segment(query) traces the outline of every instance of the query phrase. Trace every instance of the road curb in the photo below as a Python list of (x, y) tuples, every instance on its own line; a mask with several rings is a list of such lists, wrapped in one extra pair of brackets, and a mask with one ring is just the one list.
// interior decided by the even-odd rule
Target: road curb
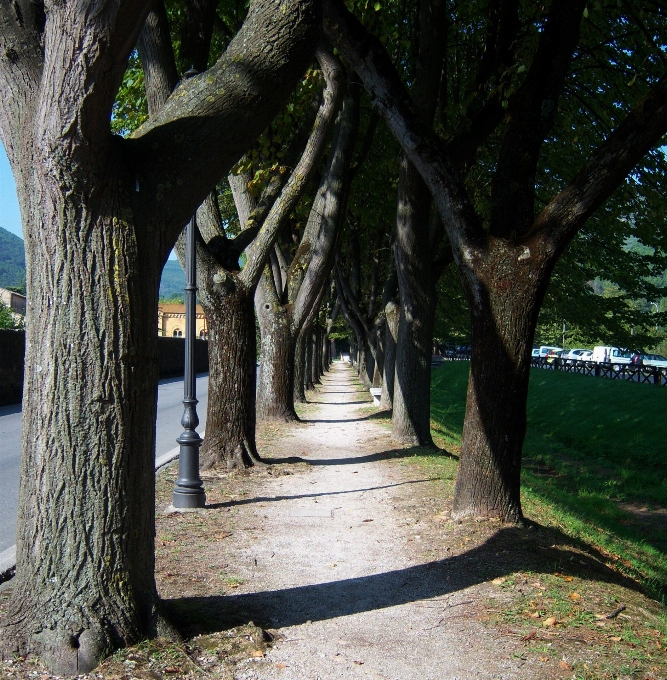
[[(0, 553), (0, 584), (10, 580), (15, 575), (16, 561), (16, 550), (17, 546), (15, 545)], [(155, 471), (157, 472), (179, 457), (180, 451), (180, 445), (155, 459)], [(203, 440), (205, 431), (200, 434)]]

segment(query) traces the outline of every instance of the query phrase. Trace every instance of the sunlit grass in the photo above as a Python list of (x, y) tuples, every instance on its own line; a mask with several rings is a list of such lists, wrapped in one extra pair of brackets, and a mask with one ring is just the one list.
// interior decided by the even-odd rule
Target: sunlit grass
[[(602, 550), (619, 570), (638, 579), (656, 596), (661, 597), (667, 587), (667, 515), (659, 514), (667, 505), (667, 388), (533, 369), (528, 399), (528, 427), (524, 448), (522, 487), (524, 511), (527, 516), (553, 526)], [(433, 434), (454, 452), (460, 447), (469, 367), (468, 362), (446, 363), (433, 374), (432, 401)]]

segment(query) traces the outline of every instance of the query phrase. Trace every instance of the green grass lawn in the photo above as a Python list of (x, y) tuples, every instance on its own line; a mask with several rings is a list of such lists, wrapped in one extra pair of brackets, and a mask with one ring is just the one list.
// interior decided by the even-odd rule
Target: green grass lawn
[[(639, 579), (656, 596), (667, 591), (667, 496), (667, 388), (537, 369), (532, 369), (528, 403), (528, 426), (524, 449), (522, 483), (524, 511), (527, 517), (554, 524), (570, 535), (588, 542), (607, 553), (621, 570)], [(432, 422), (434, 433), (448, 447), (456, 449), (460, 444), (469, 366), (468, 362), (447, 362), (433, 373), (432, 396)]]

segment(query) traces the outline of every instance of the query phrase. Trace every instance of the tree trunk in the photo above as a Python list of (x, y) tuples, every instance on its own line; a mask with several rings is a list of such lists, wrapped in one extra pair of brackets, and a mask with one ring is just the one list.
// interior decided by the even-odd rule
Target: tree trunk
[(385, 308), (385, 316), (386, 320), (385, 325), (384, 350), (383, 379), (380, 408), (391, 410), (393, 402), (395, 371), (396, 343), (398, 328), (400, 308), (397, 303), (390, 301)]
[(452, 515), (453, 519), (471, 516), (498, 518), (508, 522), (521, 522), (520, 486), (521, 456), (526, 427), (526, 408), (532, 347), (537, 317), (549, 276), (547, 262), (536, 247), (511, 246), (489, 237), (489, 248), (479, 269), (481, 273), (478, 277), (469, 272), (467, 290), (471, 306), (472, 354), (460, 463), (456, 484)]
[(77, 178), (60, 174), (60, 186), (49, 160), (42, 158), (42, 168), (34, 173), (34, 215), (24, 213), (28, 295), (22, 449), (18, 516), (16, 584), (0, 632), (3, 651), (38, 654), (51, 671), (62, 675), (88, 672), (114, 649), (157, 633), (159, 620), (154, 575), (154, 465), (157, 382), (157, 295), (162, 262), (156, 251), (140, 241), (142, 233), (126, 223), (131, 203), (124, 189), (130, 181), (104, 181), (117, 160), (108, 156), (103, 173), (89, 166), (85, 175), (95, 189), (94, 197), (83, 191)]
[(330, 364), (329, 353), (329, 349), (328, 334), (325, 329), (322, 329), (320, 339), (320, 375), (323, 376), (329, 369)]
[(314, 375), (314, 363), (313, 359), (314, 349), (313, 333), (311, 327), (306, 327), (302, 332), (304, 336), (305, 348), (305, 386), (306, 390), (314, 390), (314, 383), (313, 379)]
[(273, 286), (264, 279), (267, 274), (263, 274), (255, 296), (256, 308), (260, 329), (261, 342), (259, 376), (257, 388), (257, 420), (280, 420), (288, 422), (298, 420), (294, 407), (295, 345), (291, 337), (288, 311), (279, 302)]
[(377, 388), (382, 387), (382, 377), (383, 371), (382, 367), (384, 362), (383, 349), (381, 345), (379, 336), (380, 332), (378, 329), (373, 329), (376, 334), (376, 348), (375, 352), (376, 356), (373, 363), (372, 387)]
[(396, 347), (392, 423), (392, 438), (399, 442), (422, 446), (433, 445), (430, 431), (430, 399), (431, 365), (436, 296), (434, 282), (431, 274), (429, 244), (429, 209), (431, 202), (429, 191), (420, 175), (404, 156), (401, 163), (399, 182), (399, 200), (395, 249), (400, 297), (401, 302)]
[(305, 388), (306, 362), (306, 357), (305, 338), (303, 334), (299, 334), (298, 338), (290, 340), (295, 344), (294, 379), (293, 388), (294, 403), (306, 403)]
[(237, 280), (233, 289), (208, 295), (204, 310), (209, 322), (209, 377), (207, 423), (205, 438), (201, 452), (202, 468), (207, 469), (221, 464), (228, 469), (241, 469), (252, 466), (259, 458), (256, 447), (255, 436), (256, 342), (255, 323), (253, 303), (253, 292), (248, 290)]
[(321, 377), (321, 331), (320, 327), (317, 323), (314, 327), (313, 340), (314, 344), (313, 349), (313, 385), (321, 384), (320, 375)]
[(363, 385), (367, 390), (370, 386), (370, 382), (368, 379), (368, 367), (367, 363), (368, 353), (365, 337), (363, 335), (359, 337), (357, 357), (358, 356), (357, 370), (358, 376)]

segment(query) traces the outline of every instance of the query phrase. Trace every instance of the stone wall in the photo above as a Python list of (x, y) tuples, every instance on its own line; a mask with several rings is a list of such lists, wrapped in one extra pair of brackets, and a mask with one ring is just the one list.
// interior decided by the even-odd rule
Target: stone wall
[(18, 403), (21, 401), (23, 384), (23, 370), (25, 346), (25, 332), (19, 331), (0, 329), (0, 406)]
[[(177, 337), (158, 337), (158, 347), (160, 367), (160, 378), (182, 376), (184, 373), (184, 347), (185, 339)], [(203, 373), (208, 371), (208, 342), (203, 340), (195, 340), (195, 369), (197, 373)]]
[[(20, 403), (22, 397), (23, 381), (23, 371), (25, 344), (25, 332), (0, 329), (0, 406)], [(160, 378), (176, 377), (184, 375), (184, 338), (158, 337), (158, 346)], [(195, 340), (195, 367), (197, 373), (203, 373), (208, 371), (208, 341)]]

